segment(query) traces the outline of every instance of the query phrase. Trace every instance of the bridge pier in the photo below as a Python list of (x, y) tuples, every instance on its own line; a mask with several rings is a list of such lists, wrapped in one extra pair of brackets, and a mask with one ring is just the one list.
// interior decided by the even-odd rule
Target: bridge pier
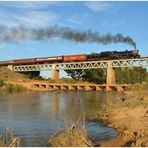
[(110, 86), (106, 86), (106, 91), (112, 91), (112, 88)]
[(51, 72), (51, 79), (57, 80), (58, 78), (59, 80), (59, 70), (52, 69)]
[(126, 91), (124, 90), (126, 89), (121, 86), (116, 86), (117, 91), (119, 92)]
[(106, 84), (109, 85), (117, 83), (116, 82), (115, 73), (115, 69), (112, 67), (111, 66), (112, 62), (110, 61), (108, 62), (107, 73)]
[(8, 65), (8, 69), (12, 71), (15, 71), (13, 69), (13, 65)]

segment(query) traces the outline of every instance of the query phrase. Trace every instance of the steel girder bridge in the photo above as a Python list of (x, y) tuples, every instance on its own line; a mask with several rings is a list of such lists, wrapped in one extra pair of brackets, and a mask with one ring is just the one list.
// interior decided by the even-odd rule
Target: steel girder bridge
[(46, 63), (42, 64), (24, 65), (17, 65), (13, 66), (12, 70), (16, 72), (34, 71), (40, 71), (57, 70), (66, 70), (83, 69), (91, 69), (106, 68), (110, 68), (127, 67), (148, 67), (148, 57), (144, 57), (146, 58), (129, 59), (126, 59), (110, 60), (91, 61), (78, 62), (60, 63)]

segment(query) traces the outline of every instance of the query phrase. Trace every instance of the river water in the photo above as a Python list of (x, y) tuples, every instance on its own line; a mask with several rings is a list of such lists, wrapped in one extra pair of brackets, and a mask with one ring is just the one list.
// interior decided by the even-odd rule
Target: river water
[[(103, 93), (92, 91), (88, 92), (82, 91), (50, 91), (48, 92), (27, 92), (8, 94), (0, 94), (0, 133), (4, 132), (5, 128), (13, 128), (14, 132), (14, 135), (20, 137), (22, 142), (22, 146), (47, 146), (48, 138), (55, 133), (65, 128), (65, 119), (68, 120), (75, 119), (77, 120), (79, 116), (83, 113), (90, 114), (90, 115), (101, 110), (101, 107), (105, 104), (107, 99), (115, 98), (117, 94), (113, 93)], [(94, 140), (100, 141), (101, 140), (107, 140), (112, 138), (117, 135), (116, 131), (108, 127), (97, 121), (86, 121), (85, 124), (89, 136)]]

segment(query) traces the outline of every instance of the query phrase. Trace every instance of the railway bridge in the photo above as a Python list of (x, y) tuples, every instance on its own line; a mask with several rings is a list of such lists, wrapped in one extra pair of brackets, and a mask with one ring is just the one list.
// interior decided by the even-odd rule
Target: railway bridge
[(148, 67), (148, 57), (141, 57), (143, 58), (127, 59), (107, 60), (92, 61), (74, 62), (56, 63), (46, 63), (42, 64), (18, 65), (8, 65), (8, 68), (13, 71), (17, 72), (34, 71), (47, 71), (51, 70), (51, 78), (54, 79), (59, 79), (59, 72), (62, 70), (68, 70), (85, 69), (91, 69), (106, 68), (107, 70), (107, 74), (106, 85), (115, 85), (116, 83), (115, 72), (115, 68), (122, 67)]

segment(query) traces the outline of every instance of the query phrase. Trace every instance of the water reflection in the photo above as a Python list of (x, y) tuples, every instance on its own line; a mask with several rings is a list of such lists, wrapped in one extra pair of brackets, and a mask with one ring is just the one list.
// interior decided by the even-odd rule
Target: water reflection
[[(0, 94), (0, 132), (4, 131), (5, 127), (10, 127), (14, 129), (16, 135), (22, 138), (23, 146), (47, 146), (48, 137), (54, 133), (60, 130), (64, 127), (64, 119), (67, 118), (74, 120), (77, 120), (81, 113), (85, 113), (98, 111), (106, 101), (107, 98), (112, 99), (116, 97), (116, 94), (110, 93), (104, 94), (106, 93), (101, 93), (93, 91), (88, 92), (80, 91), (54, 91), (50, 92), (27, 92), (11, 94)], [(96, 123), (92, 126), (90, 122), (86, 122), (86, 126), (90, 135), (95, 139), (103, 138), (107, 139), (115, 136), (115, 131), (104, 126), (97, 126), (101, 123)], [(101, 134), (98, 132), (102, 130)]]

